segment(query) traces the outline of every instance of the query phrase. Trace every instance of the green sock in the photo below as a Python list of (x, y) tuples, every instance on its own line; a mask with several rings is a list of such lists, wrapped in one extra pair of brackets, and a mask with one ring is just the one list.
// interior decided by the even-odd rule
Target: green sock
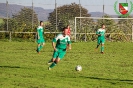
[(104, 46), (101, 46), (101, 52), (105, 51), (104, 50)]
[(37, 47), (38, 52), (40, 52), (40, 46)]
[(53, 62), (50, 67), (50, 68), (54, 68), (52, 67), (56, 66), (56, 64), (57, 63)]
[(40, 45), (40, 51), (43, 47), (43, 45)]

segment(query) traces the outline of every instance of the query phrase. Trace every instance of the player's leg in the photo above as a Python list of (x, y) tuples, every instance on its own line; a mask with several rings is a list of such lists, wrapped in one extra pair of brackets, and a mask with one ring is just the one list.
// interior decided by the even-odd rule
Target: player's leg
[(48, 70), (52, 70), (50, 69), (53, 68), (56, 64), (56, 60), (59, 54), (58, 51), (54, 51), (53, 56), (53, 57), (48, 63), (48, 64), (52, 64), (48, 67)]
[(52, 59), (48, 61), (48, 65), (52, 64), (56, 59), (57, 58), (52, 58)]
[(51, 64), (48, 68), (48, 70), (52, 70), (50, 69), (53, 68), (56, 64), (56, 58), (51, 59), (52, 63)]
[(40, 44), (40, 50), (44, 47), (45, 43), (44, 42)]
[(105, 39), (102, 39), (101, 42), (101, 52), (103, 55), (104, 51), (104, 47)]
[(57, 64), (60, 60), (61, 59), (59, 57), (55, 59), (54, 57), (55, 61), (49, 66), (49, 70), (55, 66), (57, 65)]
[(40, 50), (44, 47), (45, 43), (45, 41), (42, 37), (41, 42)]
[(101, 42), (100, 38), (97, 39), (97, 44), (96, 48), (97, 50)]
[(37, 46), (37, 50), (36, 50), (39, 54), (40, 50), (41, 40), (39, 38), (37, 41), (38, 45)]
[(101, 47), (101, 53), (104, 53), (104, 44), (102, 42)]
[(58, 51), (54, 51), (53, 54), (52, 59), (48, 61), (48, 64), (52, 64), (54, 62), (58, 55)]
[(36, 52), (37, 51), (39, 54), (40, 50), (40, 44), (38, 43)]
[(66, 52), (62, 51), (63, 52), (58, 52), (58, 55), (54, 62), (50, 65), (49, 70), (55, 66), (56, 66), (58, 62), (62, 59), (63, 59), (64, 55), (65, 57)]

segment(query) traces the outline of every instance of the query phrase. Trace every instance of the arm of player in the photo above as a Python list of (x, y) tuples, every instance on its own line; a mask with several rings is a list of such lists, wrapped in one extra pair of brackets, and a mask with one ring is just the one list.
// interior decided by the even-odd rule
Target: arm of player
[(56, 47), (56, 43), (59, 38), (59, 34), (57, 37), (53, 38), (52, 43), (52, 44), (54, 51), (57, 51)]
[(55, 52), (56, 50), (56, 46), (55, 42), (52, 42), (52, 45)]
[(71, 50), (71, 41), (69, 36), (68, 39), (67, 44), (68, 42), (67, 46), (67, 50)]
[(96, 35), (101, 36), (100, 32), (98, 31), (97, 30)]
[(101, 34), (96, 34), (99, 36), (101, 36)]
[(37, 27), (37, 39), (40, 39), (39, 33), (39, 29)]
[(67, 49), (67, 50), (71, 50), (71, 44), (68, 44)]
[(37, 31), (38, 39), (40, 39), (39, 33)]

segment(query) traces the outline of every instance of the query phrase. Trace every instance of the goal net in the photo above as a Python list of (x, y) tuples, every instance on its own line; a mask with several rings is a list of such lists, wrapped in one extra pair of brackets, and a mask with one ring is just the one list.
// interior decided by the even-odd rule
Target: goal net
[(133, 18), (111, 18), (105, 17), (107, 18), (103, 17), (105, 18), (95, 17), (75, 17), (74, 39), (75, 43), (77, 41), (95, 41), (97, 38), (96, 33), (97, 29), (101, 28), (101, 24), (105, 24), (106, 28), (105, 27), (106, 32), (105, 37), (106, 35), (106, 40), (109, 41), (133, 41)]

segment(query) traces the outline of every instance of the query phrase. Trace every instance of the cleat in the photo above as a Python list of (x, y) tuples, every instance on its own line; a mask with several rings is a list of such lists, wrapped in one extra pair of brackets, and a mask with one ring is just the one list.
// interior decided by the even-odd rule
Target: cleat
[(50, 60), (47, 64), (49, 65), (53, 63), (54, 62)]
[(104, 52), (101, 52), (101, 54), (104, 54)]
[(46, 63), (49, 65), (50, 65), (53, 63), (51, 62)]
[(38, 50), (35, 51), (38, 52)]
[(50, 66), (49, 68), (48, 66), (48, 70), (51, 70)]
[(37, 50), (35, 51), (39, 54), (41, 53)]

